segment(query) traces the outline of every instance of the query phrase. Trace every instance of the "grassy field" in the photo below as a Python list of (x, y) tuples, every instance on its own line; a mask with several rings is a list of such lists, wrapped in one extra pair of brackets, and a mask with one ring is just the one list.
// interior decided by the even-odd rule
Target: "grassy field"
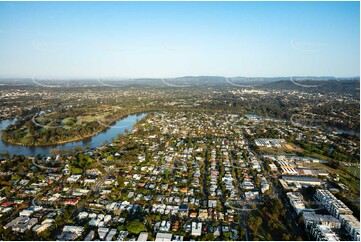
[(312, 163), (311, 166), (321, 168), (326, 170), (331, 174), (338, 174), (341, 182), (348, 186), (351, 186), (357, 194), (360, 194), (360, 179), (354, 179), (347, 171), (340, 169), (335, 169), (325, 164), (319, 163)]
[(262, 154), (266, 154), (273, 155), (277, 154), (290, 155), (296, 155), (297, 152), (303, 152), (304, 150), (296, 145), (291, 143), (284, 143), (281, 148), (273, 147), (259, 147), (259, 153)]
[(282, 146), (287, 150), (290, 151), (299, 152), (303, 152), (303, 149), (294, 144), (290, 143), (286, 143)]
[(331, 159), (330, 158), (326, 156), (320, 154), (314, 153), (306, 153), (306, 155), (311, 157), (316, 158), (318, 159), (327, 161)]
[(91, 112), (88, 112), (81, 116), (78, 116), (77, 119), (77, 124), (80, 124), (90, 122), (98, 121), (104, 123), (105, 123), (110, 120), (108, 120), (105, 118), (109, 115), (111, 115), (115, 112), (122, 109), (121, 108), (116, 106), (114, 107), (107, 108), (101, 109), (99, 108), (95, 109), (91, 109)]
[[(100, 106), (81, 108), (75, 108), (70, 110), (54, 111), (38, 117), (33, 117), (32, 119), (25, 122), (16, 130), (10, 130), (8, 131), (10, 135), (2, 137), (5, 141), (15, 144), (24, 145), (46, 145), (59, 144), (83, 139), (96, 134), (106, 128), (116, 120), (127, 114), (125, 111), (121, 112), (122, 108), (115, 106), (108, 106), (100, 105)], [(57, 129), (58, 134), (50, 131)], [(32, 128), (32, 133), (30, 136), (30, 128)], [(33, 121), (36, 125), (31, 126)], [(59, 134), (58, 130), (63, 130)], [(8, 138), (5, 140), (4, 137)]]
[(293, 150), (291, 150), (284, 148), (275, 148), (271, 147), (273, 148), (267, 147), (260, 147), (259, 149), (259, 153), (264, 154), (274, 155), (277, 154), (292, 155), (296, 155), (295, 154)]
[(356, 167), (344, 167), (344, 168), (349, 174), (353, 176), (356, 175), (356, 178), (357, 176), (360, 180), (360, 168)]
[(92, 116), (88, 115), (86, 116), (78, 116), (77, 119), (77, 123), (75, 124), (79, 125), (84, 123), (96, 121), (96, 120), (102, 116), (98, 115), (100, 116)]

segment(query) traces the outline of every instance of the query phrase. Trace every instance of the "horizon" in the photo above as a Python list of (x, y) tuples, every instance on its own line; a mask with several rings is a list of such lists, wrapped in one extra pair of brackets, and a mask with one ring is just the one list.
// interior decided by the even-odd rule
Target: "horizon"
[[(360, 78), (360, 76), (329, 76), (331, 75), (317, 76), (308, 75), (300, 76), (288, 76), (284, 75), (276, 76), (244, 76), (240, 75), (236, 76), (232, 76), (210, 75), (198, 75), (194, 76), (190, 75), (181, 76), (165, 77), (145, 77), (147, 76), (141, 77), (55, 77), (48, 76), (38, 77), (30, 77), (24, 76), (26, 77), (14, 76), (1, 76), (0, 74), (0, 79), (15, 79), (12, 81), (17, 81), (16, 78), (21, 80), (28, 79), (41, 79), (39, 80), (47, 79), (47, 81), (66, 80), (72, 80), (76, 81), (87, 80), (96, 80), (100, 79), (109, 80), (113, 79), (113, 81), (131, 80), (131, 79), (135, 80), (142, 79), (166, 79), (189, 78), (211, 77), (228, 78), (246, 78), (253, 79), (262, 78), (266, 79), (279, 78), (322, 78), (347, 79)], [(319, 79), (315, 81), (320, 81)]]
[(314, 76), (319, 77), (327, 76), (344, 78), (360, 76), (360, 47), (359, 2), (0, 2), (0, 52), (0, 76), (7, 78), (74, 78), (78, 79), (91, 78), (174, 78), (188, 76), (266, 77)]

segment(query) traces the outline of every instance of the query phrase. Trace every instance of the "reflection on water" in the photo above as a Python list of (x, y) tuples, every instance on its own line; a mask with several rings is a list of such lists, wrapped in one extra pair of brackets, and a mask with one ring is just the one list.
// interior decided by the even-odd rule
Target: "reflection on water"
[[(130, 115), (116, 122), (108, 128), (102, 132), (89, 138), (80, 141), (76, 141), (58, 145), (50, 146), (40, 146), (36, 147), (24, 146), (15, 145), (4, 142), (0, 139), (0, 153), (4, 153), (8, 152), (11, 156), (15, 154), (21, 154), (30, 156), (34, 156), (37, 154), (45, 155), (49, 155), (51, 150), (52, 149), (57, 148), (55, 149), (66, 150), (73, 149), (77, 147), (87, 147), (94, 148), (99, 147), (103, 144), (107, 142), (112, 142), (112, 139), (117, 139), (119, 134), (125, 134), (125, 130), (131, 130), (135, 123), (140, 120), (148, 114), (146, 113), (142, 113), (138, 114)], [(1, 130), (5, 129), (8, 125), (13, 124), (16, 120), (5, 120), (0, 122), (0, 128)], [(0, 136), (1, 139), (1, 133)]]

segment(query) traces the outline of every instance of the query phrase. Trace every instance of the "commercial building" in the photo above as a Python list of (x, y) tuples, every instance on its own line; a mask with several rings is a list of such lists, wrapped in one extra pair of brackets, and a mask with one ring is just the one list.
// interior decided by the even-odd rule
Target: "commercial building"
[(289, 192), (288, 191), (287, 196), (289, 200), (291, 205), (294, 209), (298, 215), (305, 209), (305, 205), (303, 201), (303, 197), (300, 193), (296, 192), (295, 193), (291, 192)]
[(258, 139), (254, 140), (254, 141), (257, 146), (264, 147), (275, 147), (279, 148), (283, 146), (280, 144), (285, 142), (285, 140), (283, 139)]
[(334, 231), (331, 230), (331, 228), (325, 225), (321, 225), (319, 224), (314, 227), (311, 228), (311, 233), (315, 240), (320, 241), (338, 241), (340, 240), (338, 236), (336, 235)]
[(342, 225), (350, 235), (353, 241), (360, 241), (360, 223), (355, 216), (351, 215), (341, 214), (339, 218), (341, 222)]
[(302, 185), (303, 186), (320, 186), (322, 182), (321, 180), (313, 177), (301, 176), (282, 176), (282, 179), (287, 183), (292, 183), (296, 182)]
[(344, 214), (352, 215), (352, 211), (341, 201), (336, 198), (330, 191), (322, 189), (317, 189), (316, 192), (315, 196), (328, 211), (329, 213), (339, 219), (339, 215)]
[(298, 169), (298, 173), (301, 175), (312, 176), (328, 176), (329, 174), (326, 170), (320, 169), (302, 168), (304, 169)]
[(310, 230), (310, 228), (315, 226), (318, 225), (318, 224), (327, 226), (331, 228), (332, 229), (340, 229), (341, 225), (340, 221), (339, 221), (334, 217), (330, 215), (325, 215), (312, 213), (308, 213), (304, 212), (302, 215), (304, 220), (305, 227)]
[(296, 169), (292, 168), (288, 168), (284, 167), (286, 168), (281, 168), (281, 173), (284, 174), (294, 175), (298, 175), (298, 171)]
[(331, 214), (337, 218), (341, 223), (341, 224), (346, 230), (350, 235), (353, 240), (360, 240), (360, 222), (352, 215), (352, 211), (341, 201), (336, 198), (331, 192), (327, 190), (317, 189), (315, 196), (322, 204), (328, 211)]
[(270, 163), (269, 166), (271, 170), (271, 171), (275, 171), (276, 172), (278, 170), (276, 165), (272, 163)]

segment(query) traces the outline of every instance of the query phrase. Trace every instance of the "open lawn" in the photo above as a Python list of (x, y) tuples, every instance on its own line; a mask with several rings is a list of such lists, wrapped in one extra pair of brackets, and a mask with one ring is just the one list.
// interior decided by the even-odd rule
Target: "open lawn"
[(292, 155), (296, 155), (295, 151), (296, 152), (303, 152), (303, 149), (293, 144), (287, 143), (280, 147), (282, 148), (270, 147), (259, 147), (259, 153), (264, 154), (271, 154), (269, 155), (277, 154)]
[(303, 152), (303, 149), (299, 147), (294, 144), (289, 143), (285, 143), (283, 146), (286, 150), (290, 151), (299, 152)]
[(360, 168), (356, 167), (344, 167), (345, 170), (351, 175), (358, 177), (360, 180)]
[[(120, 108), (116, 106), (94, 106), (96, 107), (78, 108), (66, 109), (59, 111), (54, 111), (38, 117), (34, 117), (21, 125), (17, 130), (10, 130), (7, 132), (11, 135), (1, 137), (7, 142), (22, 145), (47, 145), (64, 143), (83, 139), (91, 136), (99, 132), (106, 127), (126, 114), (127, 113), (119, 113)], [(32, 132), (30, 136), (30, 128), (32, 128)], [(36, 125), (31, 125), (33, 121)]]
[(96, 121), (98, 118), (102, 117), (101, 115), (97, 116), (85, 115), (87, 116), (78, 116), (77, 119), (77, 124), (81, 124), (83, 123)]
[(322, 160), (326, 160), (324, 161), (332, 160), (328, 157), (320, 154), (314, 153), (309, 153), (307, 151), (305, 155), (311, 157), (316, 158)]
[(354, 179), (349, 173), (344, 170), (340, 169), (335, 169), (331, 167), (326, 164), (318, 163), (312, 163), (311, 166), (321, 168), (327, 170), (329, 173), (334, 174), (338, 174), (340, 178), (340, 182), (341, 182), (348, 186), (351, 186), (357, 194), (360, 194), (360, 179)]
[(292, 151), (287, 149), (281, 148), (274, 148), (264, 147), (260, 147), (259, 149), (259, 153), (262, 154), (267, 154), (272, 155), (277, 154), (294, 155), (296, 154)]

